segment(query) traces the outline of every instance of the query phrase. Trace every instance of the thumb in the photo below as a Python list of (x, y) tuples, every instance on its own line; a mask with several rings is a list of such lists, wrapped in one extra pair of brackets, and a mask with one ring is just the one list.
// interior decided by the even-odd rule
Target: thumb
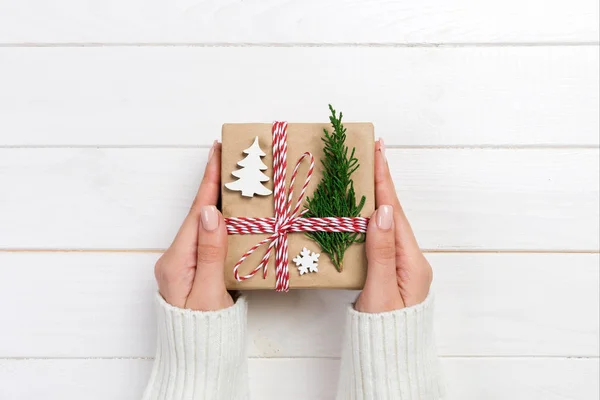
[[(217, 310), (228, 306), (231, 299), (226, 290), (224, 276), (224, 268), (227, 251), (227, 233), (224, 218), (215, 206), (208, 205), (200, 207), (200, 220), (198, 236), (197, 259), (197, 266), (192, 289), (188, 298), (187, 307), (205, 311), (212, 310)], [(223, 304), (224, 299), (228, 304)]]
[(366, 251), (368, 262), (367, 278), (362, 292), (356, 305), (357, 311), (368, 312), (380, 312), (389, 311), (404, 307), (400, 293), (398, 289), (396, 270), (396, 253), (395, 238), (394, 211), (392, 205), (382, 205), (375, 212), (369, 222), (366, 239)]
[(214, 205), (201, 206), (198, 238), (197, 265), (197, 275), (214, 275), (223, 279), (223, 272), (225, 259), (227, 252), (227, 233), (224, 218)]

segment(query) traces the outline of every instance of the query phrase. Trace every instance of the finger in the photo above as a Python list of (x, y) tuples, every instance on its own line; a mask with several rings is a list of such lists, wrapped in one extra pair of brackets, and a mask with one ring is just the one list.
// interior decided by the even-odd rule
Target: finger
[(405, 307), (398, 287), (396, 273), (396, 250), (394, 232), (393, 206), (383, 204), (372, 216), (368, 226), (366, 240), (366, 250), (368, 262), (367, 277), (364, 287), (354, 307), (359, 311), (372, 313), (390, 311)]
[(214, 205), (202, 206), (200, 211), (201, 217), (201, 223), (199, 227), (197, 257), (197, 277), (199, 273), (209, 276), (213, 275), (224, 282), (224, 264), (228, 246), (226, 226), (222, 215)]
[(390, 173), (388, 163), (386, 157), (386, 151), (383, 139), (379, 139), (375, 145), (375, 189), (376, 207), (386, 204), (392, 205), (395, 211), (401, 210), (400, 204), (396, 193), (393, 180)]
[(208, 160), (204, 175), (196, 196), (192, 205), (192, 210), (198, 213), (201, 207), (207, 205), (216, 205), (219, 197), (221, 176), (221, 145), (219, 142), (215, 141), (209, 152)]
[(226, 293), (225, 287), (224, 272), (225, 259), (227, 252), (227, 235), (225, 223), (222, 215), (214, 205), (201, 206), (200, 213), (200, 218), (201, 222), (198, 230), (197, 263), (196, 272), (192, 289), (187, 301), (196, 304), (220, 300), (222, 294)]
[(396, 258), (395, 233), (393, 213), (393, 207), (389, 205), (381, 205), (375, 212), (371, 218), (367, 229), (366, 240), (366, 252), (368, 263), (367, 278), (365, 287), (369, 286), (378, 287), (387, 286), (398, 287), (395, 279), (396, 273)]
[(209, 157), (201, 184), (188, 214), (182, 224), (173, 242), (172, 246), (178, 248), (184, 248), (188, 250), (196, 247), (198, 235), (198, 229), (201, 207), (207, 205), (216, 205), (218, 200), (220, 189), (221, 144), (215, 141), (209, 153)]
[(394, 216), (396, 239), (400, 251), (410, 254), (420, 251), (419, 247), (409, 222), (403, 210), (397, 195), (385, 153), (385, 145), (382, 138), (376, 143), (375, 150), (375, 188), (376, 206), (378, 207), (383, 204), (388, 204), (394, 207)]

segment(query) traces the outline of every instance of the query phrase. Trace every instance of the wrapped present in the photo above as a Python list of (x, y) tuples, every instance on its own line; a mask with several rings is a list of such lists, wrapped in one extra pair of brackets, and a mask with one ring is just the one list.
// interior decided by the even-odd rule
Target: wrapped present
[(228, 249), (225, 276), (228, 289), (274, 289), (281, 291), (297, 288), (323, 288), (358, 289), (363, 287), (367, 268), (364, 239), (368, 217), (374, 212), (374, 129), (371, 123), (342, 123), (332, 108), (330, 123), (272, 123), (224, 124), (222, 130), (222, 211), (228, 227)]

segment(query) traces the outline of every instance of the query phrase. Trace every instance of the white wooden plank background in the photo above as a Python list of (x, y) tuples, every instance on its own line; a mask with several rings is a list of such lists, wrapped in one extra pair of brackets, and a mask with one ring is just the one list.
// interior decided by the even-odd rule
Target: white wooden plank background
[[(517, 400), (533, 400), (597, 399), (599, 393), (597, 376), (600, 372), (597, 360), (583, 359), (472, 358), (443, 358), (442, 363), (447, 379), (447, 392), (456, 399)], [(129, 359), (92, 359), (88, 360), (0, 360), (0, 398), (11, 400), (39, 399), (52, 400), (76, 399), (97, 400), (128, 400), (140, 398), (151, 369), (151, 360)], [(252, 400), (280, 400), (283, 392), (286, 400), (330, 400), (334, 397), (339, 366), (339, 360), (317, 359), (251, 359), (249, 363)], [(35, 376), (35, 382), (30, 381)]]
[[(188, 207), (201, 176), (208, 145), (219, 135), (221, 123), (275, 120), (323, 121), (330, 101), (351, 120), (374, 121), (378, 135), (386, 139), (397, 187), (422, 245), (435, 268), (436, 329), (451, 400), (590, 400), (599, 395), (599, 174), (599, 4), (597, 0), (554, 1), (426, 0), (422, 1), (274, 0), (74, 1), (0, 1), (0, 399), (137, 399), (142, 391), (151, 366), (154, 345), (152, 265), (162, 248), (166, 247)], [(297, 291), (275, 301), (273, 293), (250, 293), (249, 345), (253, 399), (276, 399), (280, 390), (288, 390), (290, 400), (331, 399), (335, 388), (344, 308), (357, 294), (349, 291)]]
[[(599, 254), (454, 254), (434, 253), (427, 255), (435, 270), (436, 316), (439, 351), (443, 356), (569, 356), (598, 357), (599, 291)], [(49, 253), (0, 253), (0, 311), (9, 330), (0, 330), (0, 357), (150, 357), (154, 355), (154, 329), (153, 296), (155, 289), (153, 266), (159, 254), (125, 253)], [(299, 290), (283, 297), (273, 292), (249, 292), (249, 354), (253, 357), (339, 357), (345, 309), (356, 297), (357, 291), (321, 291)], [(14, 283), (27, 282), (26, 286)]]
[(11, 146), (136, 145), (210, 145), (224, 122), (272, 121), (278, 119), (301, 122), (327, 120), (329, 102), (345, 112), (348, 120), (374, 122), (377, 134), (394, 146), (441, 146), (540, 145), (597, 146), (599, 142), (599, 46), (544, 47), (393, 48), (344, 47), (328, 48), (296, 47), (289, 48), (171, 47), (32, 48), (28, 47), (0, 48), (0, 143)]
[(11, 43), (278, 43), (460, 43), (598, 42), (598, 2), (594, 0), (553, 1), (535, 0), (508, 0), (501, 2), (489, 0), (440, 0), (406, 1), (296, 0), (283, 2), (275, 0), (211, 0), (207, 1), (181, 0), (174, 1), (152, 0), (85, 2), (74, 0), (63, 0), (58, 3), (39, 0), (14, 2), (3, 0), (0, 4), (0, 42)]
[[(595, 149), (541, 150), (480, 149), (389, 149), (388, 157), (404, 207), (413, 224), (421, 245), (424, 249), (541, 250), (598, 251), (599, 151)], [(202, 175), (207, 153), (207, 149), (72, 149), (0, 148), (0, 187), (11, 188), (1, 195), (4, 206), (0, 210), (0, 249), (162, 249), (168, 246), (190, 206)]]

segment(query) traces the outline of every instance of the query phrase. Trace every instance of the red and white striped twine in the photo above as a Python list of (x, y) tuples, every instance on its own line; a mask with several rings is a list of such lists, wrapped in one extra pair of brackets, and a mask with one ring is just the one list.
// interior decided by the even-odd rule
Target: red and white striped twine
[[(270, 233), (270, 236), (262, 240), (245, 252), (235, 265), (233, 269), (235, 280), (242, 281), (252, 278), (259, 270), (263, 268), (263, 278), (267, 277), (267, 265), (273, 248), (275, 247), (275, 259), (276, 291), (289, 291), (288, 244), (288, 232), (366, 232), (369, 219), (362, 217), (345, 217), (301, 218), (307, 210), (300, 211), (307, 187), (311, 179), (314, 169), (314, 156), (309, 152), (304, 153), (297, 162), (292, 175), (286, 200), (285, 186), (287, 163), (287, 122), (274, 122), (272, 130), (273, 140), (273, 167), (275, 216), (266, 218), (242, 217), (225, 218), (228, 234), (251, 234)], [(264, 244), (268, 244), (265, 254), (258, 265), (248, 275), (239, 275), (239, 266), (256, 250)], [(310, 166), (304, 183), (293, 211), (291, 208), (295, 179), (302, 161), (308, 157), (310, 161)]]

